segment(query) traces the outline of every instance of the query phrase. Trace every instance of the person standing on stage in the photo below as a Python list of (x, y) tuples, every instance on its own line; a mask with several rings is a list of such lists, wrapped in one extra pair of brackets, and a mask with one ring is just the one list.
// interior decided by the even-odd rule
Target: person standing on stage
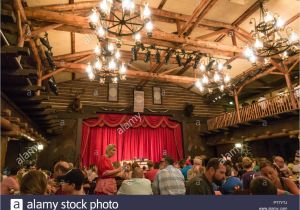
[(100, 159), (98, 163), (98, 177), (97, 184), (95, 190), (95, 194), (109, 195), (113, 195), (116, 194), (117, 190), (117, 184), (115, 179), (115, 175), (121, 172), (122, 168), (120, 167), (115, 169), (112, 164), (110, 158), (114, 156), (116, 152), (116, 146), (113, 144), (109, 144), (106, 148), (106, 153), (105, 155), (100, 157)]

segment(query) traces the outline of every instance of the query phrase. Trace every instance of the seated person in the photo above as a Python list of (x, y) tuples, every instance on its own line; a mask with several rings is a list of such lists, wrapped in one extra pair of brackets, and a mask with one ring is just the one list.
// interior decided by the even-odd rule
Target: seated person
[(31, 171), (30, 171), (23, 176), (21, 180), (20, 190), (20, 194), (23, 195), (45, 195), (47, 191), (47, 180), (46, 175), (42, 172), (37, 170), (33, 170)]
[(1, 195), (6, 195), (13, 194), (19, 191), (20, 185), (19, 187), (19, 182), (17, 176), (17, 175), (19, 168), (15, 167), (17, 168), (12, 168), (10, 171), (10, 175), (2, 180), (1, 183)]
[(143, 178), (143, 170), (139, 167), (135, 167), (132, 172), (132, 178), (128, 180), (124, 180), (120, 188), (117, 193), (119, 195), (151, 195), (153, 194), (151, 186), (151, 181), (147, 179)]
[(257, 177), (251, 181), (250, 186), (250, 194), (255, 195), (275, 195), (277, 194), (277, 190), (274, 184), (268, 178), (261, 176), (262, 177)]
[(264, 176), (270, 179), (277, 189), (278, 194), (287, 194), (292, 193), (290, 194), (300, 195), (300, 193), (299, 189), (295, 183), (291, 180), (289, 178), (281, 177), (277, 167), (269, 161), (265, 161), (260, 163), (261, 173)]
[(239, 178), (232, 175), (232, 167), (231, 163), (227, 162), (225, 163), (226, 169), (226, 174), (225, 172), (226, 179), (225, 177), (225, 182), (221, 185), (220, 190), (222, 194), (232, 194), (236, 192), (241, 190), (242, 188), (242, 183), (240, 179)]
[(66, 195), (85, 195), (83, 188), (84, 178), (84, 176), (81, 170), (79, 169), (73, 169), (63, 176), (58, 177), (58, 179), (61, 183), (62, 187), (62, 192)]

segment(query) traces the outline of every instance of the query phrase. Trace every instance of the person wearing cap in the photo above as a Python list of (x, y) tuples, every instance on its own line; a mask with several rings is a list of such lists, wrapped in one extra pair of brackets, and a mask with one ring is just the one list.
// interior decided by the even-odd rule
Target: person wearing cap
[(97, 184), (95, 190), (95, 194), (106, 195), (113, 195), (117, 193), (117, 184), (115, 178), (115, 177), (118, 173), (122, 171), (122, 167), (114, 168), (110, 159), (110, 158), (114, 156), (116, 152), (116, 146), (113, 144), (109, 144), (106, 148), (106, 154), (103, 156), (101, 156), (97, 166), (98, 170), (98, 177)]
[(152, 189), (154, 194), (165, 195), (185, 195), (186, 190), (185, 188), (184, 177), (179, 169), (178, 169), (173, 166), (174, 160), (170, 157), (166, 157), (164, 158), (166, 166), (166, 167), (158, 171), (153, 182)]
[(85, 195), (83, 188), (84, 176), (81, 170), (79, 169), (73, 169), (71, 170), (63, 176), (58, 177), (58, 179), (60, 182), (62, 186), (62, 190), (65, 195)]

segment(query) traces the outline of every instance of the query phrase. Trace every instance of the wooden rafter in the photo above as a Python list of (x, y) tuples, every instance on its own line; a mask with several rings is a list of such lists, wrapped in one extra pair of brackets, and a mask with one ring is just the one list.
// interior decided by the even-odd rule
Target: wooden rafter
[(202, 0), (198, 6), (197, 6), (193, 12), (193, 13), (185, 24), (182, 26), (181, 30), (178, 35), (180, 36), (184, 34), (188, 29), (192, 23), (196, 21), (196, 19), (198, 16), (203, 10), (207, 5), (209, 2), (209, 0)]
[(63, 24), (49, 24), (48, 26), (42, 27), (39, 28), (31, 32), (30, 37), (28, 38), (34, 37), (40, 35), (40, 34), (48, 31), (51, 30), (55, 29), (59, 27), (63, 26)]
[(162, 9), (165, 4), (167, 1), (168, 0), (161, 0), (160, 5), (159, 3), (158, 9)]
[[(128, 69), (126, 73), (127, 78), (128, 77), (135, 78), (139, 78), (149, 80), (153, 79), (156, 80), (160, 81), (176, 83), (183, 84), (190, 84), (195, 82), (196, 78), (182, 76), (170, 75), (163, 75), (151, 72), (139, 71)], [(55, 62), (56, 65), (61, 68), (66, 68), (70, 70), (70, 71), (74, 71), (80, 73), (85, 73), (85, 70), (87, 66), (87, 64), (77, 63), (57, 62)]]
[[(68, 69), (63, 67), (61, 68), (60, 68), (48, 74), (43, 76), (42, 79), (43, 80), (47, 79), (54, 75), (63, 71), (68, 70)], [(76, 63), (80, 63), (85, 61), (95, 56), (91, 54), (89, 55), (87, 55), (82, 58), (75, 61), (73, 62)]]
[[(62, 12), (71, 11), (84, 10), (91, 11), (89, 10), (99, 5), (99, 1), (89, 1), (87, 2), (79, 2), (72, 4), (62, 4), (45, 6), (33, 7), (29, 8), (32, 9), (38, 10), (40, 9), (52, 11)], [(185, 22), (186, 22), (191, 18), (189, 17), (191, 16), (178, 13), (158, 9), (151, 7), (150, 10), (151, 8), (152, 15), (154, 20), (158, 18), (161, 21), (171, 23), (176, 23), (176, 21)], [(209, 19), (204, 19), (199, 22), (199, 24), (197, 27), (215, 28), (213, 29), (217, 30), (221, 28), (225, 28), (234, 29), (230, 24), (218, 21), (208, 20)], [(141, 5), (137, 5), (138, 8)]]
[[(238, 88), (237, 93), (237, 94), (241, 94), (240, 93), (245, 86), (252, 82), (269, 74), (277, 69), (277, 67), (273, 66), (263, 72), (253, 77), (246, 81)], [(298, 59), (299, 59), (299, 55), (296, 55), (289, 57), (290, 58), (286, 60), (282, 63), (285, 65), (288, 65)], [(253, 71), (257, 70), (258, 67), (254, 68), (253, 67), (251, 71)], [(279, 68), (281, 68), (280, 65)]]
[(250, 16), (259, 8), (262, 1), (260, 0), (258, 0), (249, 8), (240, 16), (231, 24), (234, 26), (238, 26), (242, 23)]
[(198, 16), (196, 20), (187, 30), (185, 35), (188, 36), (191, 34), (195, 27), (199, 25), (200, 22), (209, 11), (214, 5), (217, 1), (218, 0), (211, 0)]
[(202, 35), (196, 38), (198, 41), (198, 39), (203, 40), (205, 40), (214, 36), (227, 33), (229, 30), (230, 29), (224, 28), (226, 29), (221, 29), (217, 31), (212, 32), (208, 34)]

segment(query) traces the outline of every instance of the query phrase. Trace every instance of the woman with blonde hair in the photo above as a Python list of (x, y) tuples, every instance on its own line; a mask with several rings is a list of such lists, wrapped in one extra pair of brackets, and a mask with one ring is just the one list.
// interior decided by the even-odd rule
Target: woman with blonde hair
[(188, 181), (204, 172), (204, 169), (202, 165), (202, 158), (201, 160), (200, 156), (196, 156), (193, 161), (193, 165), (191, 169), (189, 169), (187, 173), (187, 177)]
[(116, 194), (117, 190), (117, 184), (115, 178), (116, 175), (120, 172), (122, 168), (120, 167), (119, 167), (115, 169), (112, 164), (110, 158), (114, 156), (116, 152), (116, 146), (113, 144), (108, 144), (106, 148), (106, 154), (100, 157), (97, 168), (98, 168), (98, 177), (97, 184), (95, 190), (95, 194), (108, 195), (112, 195)]

